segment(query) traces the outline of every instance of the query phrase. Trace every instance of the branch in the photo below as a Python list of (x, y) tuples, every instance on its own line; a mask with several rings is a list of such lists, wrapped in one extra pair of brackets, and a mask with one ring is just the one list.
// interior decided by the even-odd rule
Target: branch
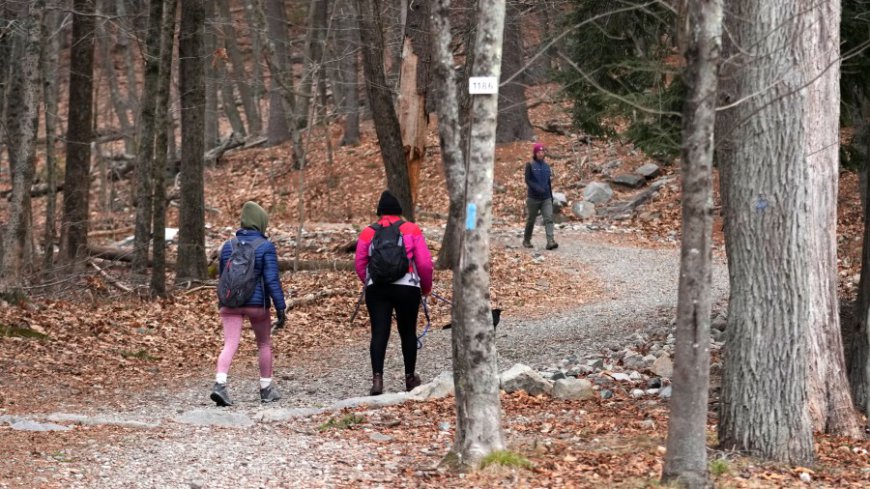
[(110, 275), (101, 268), (95, 264), (92, 260), (88, 260), (88, 264), (98, 271), (100, 275), (106, 279), (108, 283), (114, 286), (120, 290), (127, 293), (132, 292), (132, 289), (117, 280)]

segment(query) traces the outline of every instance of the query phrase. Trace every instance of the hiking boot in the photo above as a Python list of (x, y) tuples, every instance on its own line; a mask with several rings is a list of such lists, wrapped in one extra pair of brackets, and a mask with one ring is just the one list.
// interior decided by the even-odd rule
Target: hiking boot
[(370, 390), (370, 395), (373, 396), (379, 395), (383, 393), (383, 374), (373, 374), (372, 386)]
[(421, 380), (419, 376), (415, 373), (411, 374), (406, 374), (405, 377), (406, 387), (406, 391), (410, 391), (421, 384)]
[(558, 244), (553, 240), (549, 240), (546, 246), (547, 251), (548, 250), (552, 250), (558, 248)]
[(271, 384), (265, 388), (262, 388), (259, 390), (260, 394), (261, 402), (264, 403), (274, 402), (280, 400), (281, 398), (280, 394), (274, 386), (274, 384)]
[(224, 407), (233, 405), (228, 393), (226, 384), (216, 383), (214, 385), (210, 398), (215, 402), (217, 406)]
[(524, 240), (522, 244), (523, 247), (528, 248), (533, 248), (533, 246), (530, 240)]

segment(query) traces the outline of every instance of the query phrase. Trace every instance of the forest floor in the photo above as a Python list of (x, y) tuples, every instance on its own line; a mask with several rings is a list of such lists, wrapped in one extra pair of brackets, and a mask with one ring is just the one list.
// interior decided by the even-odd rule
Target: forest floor
[[(288, 327), (274, 337), (277, 382), (285, 397), (277, 405), (261, 407), (256, 400), (256, 365), (252, 333), (246, 331), (231, 374), (231, 392), (240, 402), (223, 412), (238, 416), (226, 427), (185, 423), (185, 414), (216, 412), (207, 397), (222, 337), (211, 288), (177, 286), (167, 300), (147, 300), (124, 264), (95, 260), (92, 267), (64, 272), (25, 290), (27, 296), (5, 296), (0, 306), (0, 487), (656, 487), (664, 455), (668, 410), (664, 399), (635, 399), (621, 391), (609, 399), (566, 401), (520, 394), (502, 394), (503, 422), (507, 446), (530, 460), (528, 468), (491, 468), (472, 474), (454, 474), (438, 466), (454, 438), (454, 398), (319, 411), (339, 400), (365, 394), (369, 383), (367, 317), (364, 306), (353, 323), (349, 322), (359, 294), (358, 280), (349, 271), (287, 272), (282, 278), (290, 299), (300, 303), (288, 313)], [(568, 108), (551, 85), (530, 89), (531, 118), (555, 171), (554, 189), (568, 194), (569, 207), (556, 235), (561, 247), (553, 252), (542, 251), (542, 229), (536, 228), (537, 250), (520, 248), (524, 196), (523, 163), (529, 159), (530, 143), (499, 144), (496, 161), (492, 261), (492, 302), (505, 311), (498, 335), (500, 371), (519, 361), (540, 369), (559, 365), (562, 359), (621, 347), (636, 333), (672, 324), (679, 257), (679, 172), (677, 166), (663, 166), (663, 177), (673, 179), (629, 219), (578, 221), (570, 216), (570, 204), (580, 199), (583, 184), (633, 170), (649, 160), (638, 150), (617, 141), (580, 138), (576, 133), (554, 134), (540, 128), (566, 125)], [(339, 125), (311, 134), (310, 163), (304, 178), (305, 222), (303, 237), (296, 237), (299, 172), (290, 170), (286, 146), (232, 152), (207, 173), (207, 246), (212, 251), (233, 231), (242, 202), (256, 199), (270, 211), (270, 232), (283, 258), (293, 258), (298, 241), (300, 259), (347, 262), (353, 256), (342, 250), (373, 217), (377, 197), (384, 185), (383, 169), (371, 126), (364, 126), (364, 142), (356, 147), (338, 147)], [(811, 467), (791, 467), (709, 449), (718, 487), (783, 487), (807, 485), (802, 477), (816, 487), (866, 487), (870, 482), (870, 442), (841, 439), (817, 436), (817, 463)], [(847, 171), (841, 175), (839, 228), (841, 293), (847, 302), (854, 295), (860, 263), (861, 227), (856, 175)], [(438, 252), (447, 204), (434, 130), (421, 180), (418, 219), (434, 254)], [(92, 206), (93, 242), (110, 246), (128, 235), (132, 219), (127, 182), (120, 182), (105, 193), (114, 200)], [(438, 302), (432, 306), (432, 326), (419, 357), (421, 373), (426, 381), (451, 368), (449, 309)], [(721, 309), (728, 292), (720, 221), (717, 217), (714, 233), (716, 299)], [(395, 336), (388, 351), (387, 389), (395, 392), (400, 383), (401, 361)], [(12, 428), (18, 422), (60, 423), (64, 431), (24, 431)], [(450, 300), (450, 272), (437, 272), (435, 292)], [(276, 415), (295, 408), (315, 408), (317, 412), (273, 421)], [(614, 187), (617, 202), (628, 199), (638, 191)], [(716, 411), (709, 416), (710, 447), (715, 447)], [(36, 227), (42, 226), (44, 199), (35, 202)], [(177, 219), (177, 207), (170, 208), (170, 227)]]

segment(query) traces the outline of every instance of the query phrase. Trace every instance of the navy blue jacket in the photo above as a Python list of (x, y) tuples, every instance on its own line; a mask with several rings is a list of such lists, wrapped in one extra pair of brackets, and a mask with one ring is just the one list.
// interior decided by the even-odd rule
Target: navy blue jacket
[(525, 171), (525, 180), (527, 187), (527, 196), (532, 199), (539, 200), (544, 200), (552, 198), (551, 178), (552, 174), (550, 166), (545, 162), (541, 160), (534, 160), (526, 164)]
[[(262, 307), (269, 308), (273, 301), (277, 311), (286, 309), (284, 295), (280, 280), (276, 248), (271, 242), (267, 240), (258, 246), (255, 252), (255, 270), (258, 276), (264, 277), (259, 281), (251, 297), (243, 307)], [(240, 242), (251, 242), (258, 238), (266, 239), (265, 235), (254, 229), (241, 228), (235, 233)], [(223, 270), (232, 253), (232, 246), (229, 239), (221, 248), (219, 274)]]

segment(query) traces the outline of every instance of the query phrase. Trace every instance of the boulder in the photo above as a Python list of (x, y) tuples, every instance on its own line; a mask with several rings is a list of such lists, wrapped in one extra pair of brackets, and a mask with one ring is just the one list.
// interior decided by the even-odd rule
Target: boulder
[(502, 373), (500, 378), (501, 384), (501, 388), (507, 392), (511, 393), (522, 390), (533, 396), (544, 394), (551, 394), (553, 387), (553, 383), (545, 379), (536, 371), (527, 365), (520, 364), (516, 364), (508, 370)]
[(553, 192), (553, 202), (554, 210), (559, 209), (566, 207), (568, 202), (566, 194), (561, 192)]
[(660, 172), (660, 167), (653, 163), (646, 163), (634, 171), (635, 174), (642, 176), (646, 179), (652, 179), (658, 176)]
[(594, 204), (602, 204), (607, 202), (613, 197), (613, 191), (609, 184), (603, 182), (593, 181), (586, 186), (583, 191), (583, 196), (585, 200)]
[(554, 384), (552, 393), (555, 398), (566, 400), (582, 400), (594, 398), (594, 393), (591, 382), (585, 379), (567, 378), (558, 380)]
[(657, 376), (669, 378), (673, 376), (673, 364), (669, 356), (665, 355), (661, 355), (653, 364), (651, 369)]
[(239, 413), (228, 412), (224, 410), (212, 409), (199, 409), (185, 412), (173, 419), (178, 423), (201, 426), (214, 426), (238, 428), (246, 428), (254, 425), (254, 421), (245, 414)]
[(440, 374), (433, 380), (417, 387), (411, 391), (410, 395), (423, 399), (437, 399), (456, 394), (455, 391), (453, 372), (449, 371), (445, 371)]
[(595, 216), (596, 211), (594, 203), (586, 201), (581, 201), (573, 204), (572, 208), (572, 212), (574, 216), (580, 219), (589, 219)]
[(644, 185), (646, 179), (642, 176), (634, 174), (620, 174), (613, 178), (613, 183), (625, 186), (632, 188), (638, 188)]

